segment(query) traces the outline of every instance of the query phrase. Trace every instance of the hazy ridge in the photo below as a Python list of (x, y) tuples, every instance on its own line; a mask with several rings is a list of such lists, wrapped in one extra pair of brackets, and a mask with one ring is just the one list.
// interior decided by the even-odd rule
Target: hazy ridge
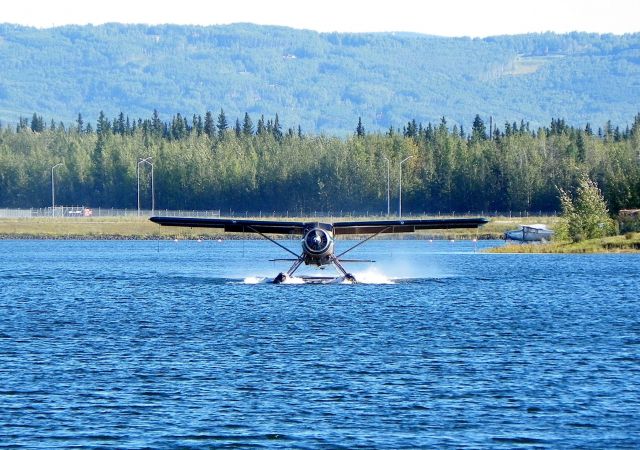
[(72, 122), (80, 112), (88, 120), (94, 121), (102, 109), (110, 118), (122, 111), (133, 117), (149, 117), (156, 108), (165, 119), (178, 112), (188, 116), (223, 109), (231, 121), (247, 112), (253, 116), (279, 114), (284, 126), (302, 126), (304, 131), (337, 134), (352, 132), (360, 115), (367, 130), (401, 127), (413, 118), (421, 122), (435, 122), (445, 115), (449, 122), (469, 127), (475, 115), (492, 116), (496, 124), (523, 119), (534, 125), (547, 125), (553, 117), (562, 117), (575, 126), (589, 122), (596, 128), (609, 120), (623, 127), (638, 111), (640, 103), (640, 34), (606, 35), (579, 33), (560, 35), (550, 33), (493, 37), (481, 39), (438, 37), (405, 33), (346, 34), (316, 32), (246, 24), (207, 27), (123, 25), (74, 26), (40, 29), (4, 24), (0, 26), (0, 120), (6, 124), (36, 112), (48, 120)]

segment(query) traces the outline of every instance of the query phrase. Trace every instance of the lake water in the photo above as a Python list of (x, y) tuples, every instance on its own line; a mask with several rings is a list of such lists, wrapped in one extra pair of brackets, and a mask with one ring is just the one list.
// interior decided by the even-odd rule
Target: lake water
[[(265, 241), (0, 241), (0, 447), (59, 448), (63, 447), (170, 448), (253, 447), (280, 448), (357, 447), (394, 448), (640, 448), (640, 258), (636, 255), (497, 255), (476, 253), (474, 242), (379, 240), (362, 245), (349, 257), (377, 259), (378, 264), (350, 264), (357, 277), (370, 282), (356, 285), (276, 285), (260, 282), (287, 268), (289, 263), (266, 261), (287, 254)], [(478, 247), (502, 244), (481, 242)], [(297, 251), (297, 242), (285, 242)]]

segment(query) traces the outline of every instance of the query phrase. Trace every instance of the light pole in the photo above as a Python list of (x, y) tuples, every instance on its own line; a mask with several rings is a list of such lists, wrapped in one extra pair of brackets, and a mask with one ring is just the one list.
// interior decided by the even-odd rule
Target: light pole
[(137, 165), (137, 212), (140, 217), (140, 164), (147, 164), (151, 166), (151, 179), (152, 201), (152, 214), (154, 213), (155, 209), (154, 183), (154, 177), (153, 164), (151, 161), (152, 157), (151, 156), (144, 158), (139, 158)]
[(401, 218), (402, 216), (402, 164), (413, 157), (414, 156), (408, 156), (399, 163), (399, 208), (398, 217)]
[(58, 167), (63, 165), (63, 163), (58, 163), (51, 167), (51, 185), (52, 205), (52, 217), (56, 216), (55, 215), (55, 186), (54, 173), (54, 169)]
[(385, 156), (383, 156), (387, 163), (387, 217), (391, 216), (390, 215), (390, 160)]

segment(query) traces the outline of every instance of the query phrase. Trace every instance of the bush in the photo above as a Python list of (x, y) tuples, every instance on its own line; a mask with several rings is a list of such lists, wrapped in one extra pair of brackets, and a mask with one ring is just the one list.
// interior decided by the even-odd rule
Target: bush
[(630, 213), (624, 214), (621, 210), (618, 220), (621, 233), (640, 232), (640, 214), (632, 210), (626, 210)]
[(575, 242), (587, 239), (601, 238), (615, 234), (616, 230), (615, 222), (611, 218), (604, 198), (596, 183), (584, 176), (580, 181), (575, 198), (565, 191), (559, 188), (562, 208), (563, 223), (556, 232), (559, 238), (569, 239)]

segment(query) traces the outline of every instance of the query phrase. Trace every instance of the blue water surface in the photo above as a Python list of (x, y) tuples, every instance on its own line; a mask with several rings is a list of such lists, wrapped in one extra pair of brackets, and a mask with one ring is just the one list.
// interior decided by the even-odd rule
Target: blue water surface
[[(348, 257), (378, 260), (376, 264), (350, 264), (348, 268), (370, 283), (351, 285), (276, 285), (259, 282), (288, 268), (288, 262), (268, 262), (268, 258), (288, 256), (267, 241), (14, 241), (0, 241), (0, 448), (210, 448), (214, 447), (265, 448), (640, 448), (640, 258), (635, 255), (498, 255), (475, 252), (479, 248), (500, 243), (403, 240), (371, 241)], [(298, 242), (284, 242), (297, 252)]]

